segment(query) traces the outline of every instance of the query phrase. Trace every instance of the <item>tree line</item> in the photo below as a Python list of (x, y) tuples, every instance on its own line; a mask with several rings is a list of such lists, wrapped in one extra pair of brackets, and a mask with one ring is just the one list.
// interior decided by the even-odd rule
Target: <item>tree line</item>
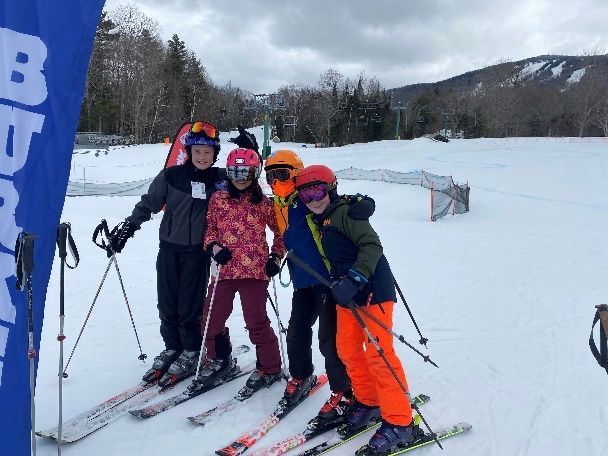
[[(273, 134), (285, 141), (338, 145), (396, 138), (411, 138), (448, 129), (468, 137), (608, 135), (608, 80), (605, 67), (599, 61), (590, 65), (578, 83), (570, 84), (565, 90), (521, 78), (507, 66), (498, 65), (486, 74), (480, 88), (465, 91), (458, 87), (435, 87), (419, 95), (404, 106), (394, 104), (392, 91), (384, 88), (377, 78), (360, 74), (353, 79), (333, 69), (326, 70), (315, 85), (297, 84), (281, 87), (264, 102), (272, 108), (270, 112)], [(111, 13), (103, 12), (97, 30), (86, 83), (78, 130), (130, 136), (138, 143), (157, 142), (172, 136), (183, 121), (202, 117), (212, 122), (225, 132), (241, 124), (247, 127), (262, 124), (265, 108), (253, 94), (229, 83), (222, 86), (213, 83), (202, 62), (176, 34), (166, 43), (160, 37), (159, 26), (134, 6), (121, 6)]]

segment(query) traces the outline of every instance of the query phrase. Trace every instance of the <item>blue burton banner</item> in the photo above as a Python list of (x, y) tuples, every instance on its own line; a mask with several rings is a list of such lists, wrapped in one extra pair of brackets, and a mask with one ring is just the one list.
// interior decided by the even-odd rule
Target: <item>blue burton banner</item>
[(74, 141), (90, 55), (104, 0), (1, 0), (0, 5), (0, 454), (13, 456), (30, 455), (30, 411), (27, 303), (26, 293), (16, 291), (14, 248), (18, 233), (23, 230), (36, 235), (33, 278), (35, 349), (39, 348), (46, 292), (55, 250), (56, 233), (64, 202)]

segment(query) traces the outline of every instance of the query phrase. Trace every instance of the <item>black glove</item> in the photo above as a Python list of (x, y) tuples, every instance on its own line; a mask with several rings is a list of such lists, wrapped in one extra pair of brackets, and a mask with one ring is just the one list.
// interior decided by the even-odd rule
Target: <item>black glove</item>
[(255, 150), (253, 151), (259, 152), (259, 147), (256, 140), (255, 136), (251, 133), (245, 130), (243, 126), (239, 125), (238, 127), (239, 135), (235, 138), (231, 138), (230, 141), (234, 143), (240, 147)]
[(349, 303), (353, 300), (355, 296), (367, 282), (367, 280), (363, 274), (353, 269), (351, 269), (348, 276), (344, 277), (333, 282), (332, 283), (330, 288), (333, 296), (337, 304), (345, 308), (349, 308)]
[(271, 253), (268, 258), (265, 266), (265, 270), (267, 277), (272, 277), (276, 275), (280, 272), (280, 263), (279, 265), (280, 257), (275, 253)]
[[(224, 265), (228, 263), (232, 257), (232, 253), (227, 247), (217, 243), (213, 243), (208, 247), (209, 253), (218, 265)], [(213, 253), (213, 247), (216, 245), (222, 248), (216, 253)]]
[(352, 219), (359, 220), (366, 220), (374, 214), (375, 210), (375, 203), (374, 199), (365, 195), (356, 194), (358, 195), (346, 196), (346, 200), (349, 206), (348, 210), (348, 214)]
[(126, 243), (129, 238), (133, 237), (134, 233), (140, 228), (135, 225), (127, 220), (125, 220), (112, 229), (109, 240), (111, 249), (108, 249), (108, 257), (111, 257), (112, 253), (112, 249), (116, 253), (120, 253), (124, 247)]

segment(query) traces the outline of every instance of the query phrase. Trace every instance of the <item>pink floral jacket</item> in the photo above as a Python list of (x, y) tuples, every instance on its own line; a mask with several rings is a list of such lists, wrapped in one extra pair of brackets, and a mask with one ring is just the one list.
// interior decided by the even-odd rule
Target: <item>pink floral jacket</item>
[(283, 257), (286, 251), (276, 218), (272, 201), (264, 196), (262, 203), (254, 204), (249, 201), (250, 193), (245, 193), (238, 199), (230, 199), (227, 190), (217, 190), (210, 199), (207, 214), (207, 226), (204, 238), (204, 246), (206, 250), (213, 241), (225, 246), (232, 252), (232, 258), (221, 270), (219, 280), (248, 278), (264, 280), (270, 280), (265, 272), (265, 267), (269, 254), (266, 238), (266, 225), (270, 228), (274, 234), (271, 252)]

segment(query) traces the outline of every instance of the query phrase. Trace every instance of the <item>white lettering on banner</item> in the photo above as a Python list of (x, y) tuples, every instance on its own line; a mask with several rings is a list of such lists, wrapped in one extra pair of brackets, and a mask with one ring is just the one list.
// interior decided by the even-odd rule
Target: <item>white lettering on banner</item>
[(16, 315), (16, 309), (12, 302), (8, 286), (6, 279), (9, 278), (15, 274), (15, 263), (14, 256), (9, 254), (0, 253), (0, 320), (14, 324)]
[(0, 226), (0, 243), (11, 250), (13, 249), (18, 235), (23, 229), (16, 225), (15, 213), (19, 200), (19, 196), (11, 181), (0, 179), (0, 218), (3, 222)]
[[(40, 133), (46, 116), (4, 104), (0, 104), (0, 174), (8, 177), (0, 179), (0, 244), (12, 250), (21, 228), (17, 226), (15, 215), (20, 196), (10, 178), (26, 164), (33, 134)], [(0, 27), (0, 99), (29, 106), (38, 106), (47, 99), (48, 93), (45, 77), (43, 73), (44, 63), (47, 57), (47, 47), (39, 37), (24, 34)], [(8, 286), (7, 279), (15, 275), (14, 256), (6, 253), (0, 253), (0, 322), (15, 324), (16, 308), (12, 303)], [(0, 357), (4, 357), (10, 329), (5, 326), (0, 326)], [(4, 363), (0, 360), (0, 386)]]
[(0, 67), (0, 97), (31, 106), (40, 105), (47, 97), (47, 87), (45, 78), (42, 72), (47, 55), (47, 47), (39, 37), (20, 33), (4, 28), (0, 28)]
[[(24, 166), (27, 159), (33, 133), (41, 133), (45, 117), (40, 114), (30, 112), (4, 105), (0, 105), (0, 174), (12, 175)], [(8, 156), (9, 144), (9, 132), (11, 126), (13, 127), (12, 144), (12, 156)]]
[(8, 328), (0, 326), (0, 357), (4, 357), (5, 356), (6, 348), (8, 337)]

